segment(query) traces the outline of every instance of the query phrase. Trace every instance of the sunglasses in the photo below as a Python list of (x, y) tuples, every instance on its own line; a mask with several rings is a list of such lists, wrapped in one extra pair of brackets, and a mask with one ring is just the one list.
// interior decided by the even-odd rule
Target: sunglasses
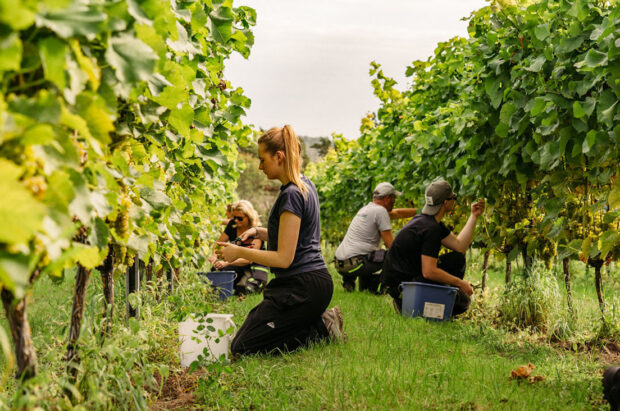
[(235, 220), (240, 222), (244, 220), (245, 217), (243, 216), (233, 216), (233, 217)]
[(456, 193), (452, 193), (454, 194), (447, 199), (448, 200), (456, 200), (458, 196), (457, 195)]

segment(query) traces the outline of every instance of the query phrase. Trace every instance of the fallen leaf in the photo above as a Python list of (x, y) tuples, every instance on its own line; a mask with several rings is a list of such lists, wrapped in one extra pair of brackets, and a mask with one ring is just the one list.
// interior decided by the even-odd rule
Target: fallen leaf
[(532, 371), (535, 367), (533, 364), (529, 363), (528, 364), (527, 366), (519, 366), (516, 370), (512, 370), (510, 379), (525, 379), (529, 377)]

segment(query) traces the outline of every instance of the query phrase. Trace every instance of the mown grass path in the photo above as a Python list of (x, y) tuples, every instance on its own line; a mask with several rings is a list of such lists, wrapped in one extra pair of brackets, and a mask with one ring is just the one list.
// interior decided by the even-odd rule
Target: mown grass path
[[(223, 375), (220, 385), (198, 393), (196, 398), (209, 408), (270, 409), (489, 409), (532, 410), (604, 409), (600, 379), (603, 366), (594, 354), (572, 353), (529, 341), (509, 341), (508, 335), (470, 320), (441, 323), (434, 323), (419, 319), (405, 319), (395, 313), (388, 297), (359, 293), (345, 293), (334, 275), (336, 285), (332, 304), (342, 307), (348, 341), (322, 344), (291, 354), (276, 357), (264, 356), (246, 357), (232, 364), (233, 373)], [(509, 379), (511, 370), (529, 363), (535, 364), (534, 374), (543, 376), (543, 381), (533, 384)], [(241, 302), (233, 301), (229, 305), (239, 325), (261, 296), (254, 296)]]

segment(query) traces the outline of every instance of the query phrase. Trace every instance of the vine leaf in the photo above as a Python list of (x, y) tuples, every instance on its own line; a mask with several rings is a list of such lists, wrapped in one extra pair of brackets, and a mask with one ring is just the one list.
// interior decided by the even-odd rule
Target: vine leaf
[(535, 72), (540, 72), (544, 64), (547, 60), (545, 56), (543, 55), (542, 55), (535, 58), (528, 67), (524, 68), (528, 71)]
[(109, 63), (116, 71), (116, 75), (122, 82), (131, 83), (136, 83), (142, 80), (149, 80), (153, 73), (158, 58), (152, 49), (140, 40), (128, 35), (122, 35), (122, 36), (110, 38), (106, 54), (106, 58)]
[(0, 251), (0, 284), (12, 292), (18, 298), (23, 297), (25, 288), (28, 284), (29, 271), (29, 260), (28, 256), (21, 254), (11, 254), (4, 251)]
[(0, 0), (0, 22), (5, 24), (15, 30), (21, 30), (31, 26), (35, 19), (35, 12), (26, 6), (27, 3), (22, 1)]
[(106, 249), (110, 236), (110, 232), (109, 228), (103, 219), (97, 217), (95, 220), (90, 232), (88, 239), (90, 244), (97, 247), (102, 250)]
[(22, 43), (17, 33), (12, 33), (5, 37), (4, 36), (0, 37), (0, 71), (19, 70), (22, 58)]
[(179, 109), (172, 109), (168, 119), (171, 125), (182, 135), (186, 137), (190, 137), (190, 130), (189, 126), (192, 124), (194, 117), (194, 111), (189, 105), (185, 104)]
[(145, 14), (136, 0), (126, 0), (127, 2), (129, 14), (139, 23), (144, 25), (151, 26), (153, 23)]
[(74, 246), (77, 250), (75, 257), (76, 261), (80, 263), (84, 267), (87, 269), (92, 269), (100, 265), (103, 259), (100, 255), (98, 247), (89, 246), (82, 244), (74, 244)]
[(585, 66), (591, 68), (593, 68), (606, 65), (608, 61), (608, 57), (607, 54), (594, 49), (590, 49), (586, 54), (583, 60), (575, 64), (579, 68)]
[(161, 191), (157, 190), (147, 187), (143, 187), (140, 191), (141, 198), (151, 205), (154, 209), (159, 210), (171, 205), (172, 203), (170, 199), (166, 194)]
[(83, 36), (91, 38), (100, 32), (106, 17), (104, 13), (92, 6), (88, 5), (74, 3), (65, 9), (47, 13), (37, 16), (36, 21), (37, 26), (46, 27), (53, 31), (63, 38), (68, 38), (78, 36)]
[(227, 6), (222, 5), (210, 13), (209, 17), (211, 21), (212, 35), (216, 42), (224, 44), (232, 37), (232, 24), (234, 20), (234, 16), (231, 8)]
[(11, 244), (18, 244), (27, 242), (30, 238), (41, 226), (45, 213), (45, 209), (42, 204), (38, 202), (24, 186), (17, 181), (18, 176), (22, 173), (21, 169), (8, 160), (0, 159), (0, 198), (3, 198), (0, 202), (0, 242)]
[(66, 82), (65, 65), (67, 48), (65, 43), (56, 37), (48, 37), (38, 42), (45, 78), (55, 84), (60, 90), (64, 89)]
[(493, 77), (488, 77), (485, 81), (485, 90), (487, 94), (491, 100), (491, 104), (493, 108), (497, 108), (501, 103), (503, 96), (503, 91), (501, 87), (501, 82), (499, 78)]
[(615, 248), (618, 243), (620, 243), (620, 234), (615, 230), (610, 230), (603, 233), (600, 237), (598, 241), (598, 247), (601, 252), (602, 257), (605, 258), (610, 251)]

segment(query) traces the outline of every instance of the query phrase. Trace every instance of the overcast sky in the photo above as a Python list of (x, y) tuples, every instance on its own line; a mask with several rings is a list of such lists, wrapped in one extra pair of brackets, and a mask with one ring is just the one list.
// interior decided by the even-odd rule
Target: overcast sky
[(266, 128), (291, 124), (299, 135), (316, 136), (329, 136), (333, 132), (342, 133), (349, 139), (358, 137), (360, 121), (365, 114), (378, 109), (379, 101), (372, 93), (368, 71), (372, 60), (381, 64), (385, 74), (398, 80), (398, 89), (404, 89), (408, 81), (404, 74), (407, 66), (414, 60), (425, 60), (432, 54), (437, 43), (458, 36), (467, 36), (467, 22), (460, 20), (488, 3), (483, 0), (235, 0), (234, 6), (247, 5), (257, 10), (257, 24), (254, 29), (255, 43), (248, 61), (237, 55), (227, 63), (226, 76), (234, 86), (242, 87), (252, 102), (246, 121), (258, 127)]

